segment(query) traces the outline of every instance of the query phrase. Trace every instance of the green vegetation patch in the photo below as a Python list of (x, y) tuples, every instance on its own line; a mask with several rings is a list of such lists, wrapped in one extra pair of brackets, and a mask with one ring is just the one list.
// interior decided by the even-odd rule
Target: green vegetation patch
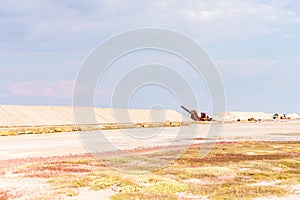
[[(161, 163), (168, 163), (172, 158), (172, 163), (167, 166), (148, 173), (126, 173), (123, 171), (118, 171), (103, 165), (97, 168), (88, 168), (92, 171), (83, 171), (67, 170), (68, 175), (58, 174), (48, 179), (54, 189), (71, 196), (76, 195), (79, 188), (84, 187), (88, 187), (92, 190), (100, 190), (109, 188), (113, 188), (117, 193), (111, 197), (116, 200), (121, 199), (169, 199), (188, 198), (188, 195), (198, 196), (200, 198), (204, 196), (212, 200), (231, 199), (249, 199), (266, 196), (284, 196), (291, 192), (287, 189), (292, 185), (300, 184), (300, 154), (298, 150), (300, 142), (254, 142), (223, 143), (216, 144), (214, 148), (206, 157), (200, 158), (199, 153), (201, 146), (197, 145), (191, 147), (187, 149), (168, 149), (152, 153), (136, 153), (129, 156), (117, 156), (103, 159), (103, 163), (110, 163), (114, 166), (123, 170), (129, 168), (131, 172), (133, 168), (141, 163), (145, 164), (145, 171), (149, 170), (153, 166), (157, 167)], [(84, 166), (94, 166), (96, 161), (85, 158), (72, 161), (65, 161), (58, 167), (53, 165), (40, 165), (34, 170), (51, 170), (63, 168), (68, 169), (75, 166), (80, 169)], [(178, 155), (178, 152), (183, 152), (180, 158), (171, 157)], [(149, 162), (153, 158), (154, 161)]]
[(252, 199), (257, 197), (266, 196), (282, 196), (286, 194), (287, 193), (286, 189), (282, 188), (283, 187), (267, 186), (253, 186), (246, 184), (242, 184), (238, 182), (227, 182), (229, 183), (210, 185), (190, 185), (189, 190), (189, 192), (191, 192), (200, 196), (207, 196), (209, 199), (214, 200), (238, 200), (242, 199), (245, 200)]

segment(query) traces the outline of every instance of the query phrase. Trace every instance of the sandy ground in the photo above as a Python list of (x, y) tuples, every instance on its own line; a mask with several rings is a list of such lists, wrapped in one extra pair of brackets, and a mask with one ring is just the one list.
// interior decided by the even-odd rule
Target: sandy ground
[[(270, 140), (293, 141), (300, 141), (300, 121), (279, 121), (275, 122), (236, 123), (225, 123), (221, 133), (215, 132), (209, 132), (211, 125), (205, 124), (189, 126), (190, 127), (168, 128), (146, 128), (122, 130), (116, 130), (73, 133), (63, 133), (36, 135), (27, 135), (4, 137), (0, 137), (0, 160), (3, 160), (2, 164), (6, 165), (7, 159), (20, 159), (14, 164), (17, 165), (25, 158), (43, 157), (54, 156), (70, 155), (87, 153), (91, 150), (104, 151), (108, 151), (115, 150), (114, 147), (118, 149), (131, 149), (145, 147), (150, 147), (174, 145), (184, 145), (192, 143), (199, 143), (210, 142), (214, 140), (202, 140), (205, 138), (215, 136), (221, 136), (219, 141), (244, 140)], [(52, 194), (48, 184), (44, 183), (42, 179), (35, 179), (18, 177), (6, 171), (5, 176), (0, 179), (0, 189), (5, 188), (13, 190), (15, 199), (34, 199), (32, 196), (18, 198), (23, 191), (32, 191), (32, 188), (38, 187), (37, 191), (49, 191), (48, 197)], [(100, 197), (99, 199), (107, 199), (115, 192), (111, 190), (91, 191), (83, 188), (78, 196), (65, 198), (70, 200), (93, 199)], [(295, 186), (295, 193), (286, 197), (260, 198), (255, 200), (263, 200), (272, 199), (277, 200), (281, 199), (285, 200), (290, 199), (300, 199), (300, 186)], [(39, 198), (39, 194), (35, 194), (35, 200)], [(9, 165), (5, 169), (10, 170)], [(15, 161), (11, 160), (13, 166)], [(197, 140), (190, 140), (195, 137)], [(86, 145), (90, 148), (83, 147)]]
[[(201, 140), (204, 138), (219, 138), (219, 140), (280, 140), (284, 141), (289, 140), (300, 140), (300, 121), (285, 121), (267, 122), (245, 123), (225, 123), (221, 132), (214, 131), (212, 125), (206, 124), (195, 125), (186, 127), (158, 128), (143, 128), (119, 130), (114, 130), (86, 132), (78, 132), (34, 135), (25, 135), (5, 137), (0, 137), (0, 160), (20, 158), (33, 157), (78, 154), (100, 151), (106, 151), (123, 150), (146, 147), (177, 145), (187, 145), (193, 143), (198, 143), (209, 142), (209, 140)], [(199, 140), (190, 140), (194, 138), (199, 138)]]

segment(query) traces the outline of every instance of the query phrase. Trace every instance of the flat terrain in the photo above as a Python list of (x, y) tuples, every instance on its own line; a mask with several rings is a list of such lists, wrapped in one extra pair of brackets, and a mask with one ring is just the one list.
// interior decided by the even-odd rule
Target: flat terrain
[[(224, 124), (223, 130), (215, 146), (209, 145), (214, 142), (219, 133), (209, 131), (210, 125), (204, 124), (175, 128), (143, 128), (122, 130), (98, 131), (74, 133), (62, 133), (0, 137), (0, 199), (67, 199), (71, 200), (96, 199), (209, 199), (254, 199), (258, 200), (275, 199), (300, 199), (300, 121), (278, 121), (276, 122), (232, 123)], [(208, 150), (204, 157), (199, 153), (204, 149)]]
[[(102, 151), (112, 151), (117, 149), (124, 150), (147, 147), (175, 145), (184, 145), (207, 142), (200, 139), (210, 138), (212, 135), (216, 137), (220, 136), (220, 141), (237, 140), (277, 140), (281, 141), (296, 140), (300, 141), (300, 120), (296, 121), (287, 121), (244, 123), (225, 123), (222, 132), (213, 132), (209, 133), (210, 124), (205, 124), (195, 125), (186, 127), (148, 128), (144, 128), (116, 130), (80, 132), (75, 132), (48, 134), (20, 135), (21, 136), (0, 137), (0, 160), (8, 159), (21, 158), (36, 156), (55, 156), (86, 153), (93, 152), (97, 150)], [(191, 139), (199, 138), (199, 140), (191, 140)], [(112, 144), (116, 147), (114, 148), (109, 144)], [(100, 137), (102, 133), (105, 137)], [(85, 148), (86, 144), (89, 148)]]

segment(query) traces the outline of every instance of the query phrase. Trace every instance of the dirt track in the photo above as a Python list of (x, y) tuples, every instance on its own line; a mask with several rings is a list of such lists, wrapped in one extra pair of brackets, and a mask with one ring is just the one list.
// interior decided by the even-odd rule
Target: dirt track
[[(55, 156), (86, 153), (90, 150), (95, 151), (110, 151), (115, 150), (111, 144), (120, 150), (126, 150), (136, 148), (175, 145), (187, 145), (193, 143), (202, 143), (210, 140), (202, 140), (210, 136), (207, 136), (210, 126), (208, 123), (186, 127), (160, 128), (143, 128), (120, 130), (114, 130), (104, 131), (60, 133), (50, 134), (25, 135), (4, 137), (0, 137), (0, 160), (12, 159), (17, 158)], [(300, 120), (296, 121), (285, 121), (267, 122), (245, 123), (225, 123), (221, 133), (208, 133), (211, 135), (219, 136), (219, 140), (241, 140), (245, 139), (260, 140), (278, 140), (287, 141), (285, 140), (300, 141)], [(88, 145), (90, 149), (86, 149), (84, 146)]]

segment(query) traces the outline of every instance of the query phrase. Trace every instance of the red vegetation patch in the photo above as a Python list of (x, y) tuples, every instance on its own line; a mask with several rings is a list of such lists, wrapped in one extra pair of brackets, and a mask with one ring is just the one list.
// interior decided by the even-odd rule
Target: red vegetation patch
[(51, 157), (41, 158), (43, 157), (35, 158), (18, 159), (10, 160), (6, 160), (0, 163), (0, 177), (8, 173), (19, 174), (25, 177), (47, 178), (52, 177), (56, 175), (76, 173), (83, 173), (90, 172), (93, 170), (98, 169), (104, 167), (104, 164), (99, 161), (95, 159), (89, 154), (82, 155), (78, 155), (62, 156)]
[(90, 172), (93, 170), (84, 168), (84, 166), (79, 167), (75, 165), (75, 166), (72, 165), (68, 166), (60, 164), (62, 163), (58, 163), (56, 164), (52, 164), (46, 165), (48, 164), (44, 164), (41, 166), (34, 166), (19, 170), (13, 172), (14, 174), (23, 173), (25, 174), (24, 177), (30, 177), (47, 178), (54, 177), (52, 176), (70, 173), (79, 173)]
[(0, 189), (0, 200), (7, 200), (11, 198), (11, 196), (7, 193), (9, 192)]
[(179, 163), (183, 163), (187, 164), (200, 166), (202, 164), (201, 163), (217, 165), (240, 162), (245, 161), (267, 160), (277, 160), (289, 158), (293, 159), (296, 158), (300, 158), (300, 153), (282, 153), (278, 154), (278, 153), (274, 154), (260, 155), (249, 155), (241, 154), (225, 153), (223, 154), (217, 154), (214, 156), (209, 156), (202, 158), (190, 158), (192, 157), (184, 158), (180, 158), (177, 160)]

